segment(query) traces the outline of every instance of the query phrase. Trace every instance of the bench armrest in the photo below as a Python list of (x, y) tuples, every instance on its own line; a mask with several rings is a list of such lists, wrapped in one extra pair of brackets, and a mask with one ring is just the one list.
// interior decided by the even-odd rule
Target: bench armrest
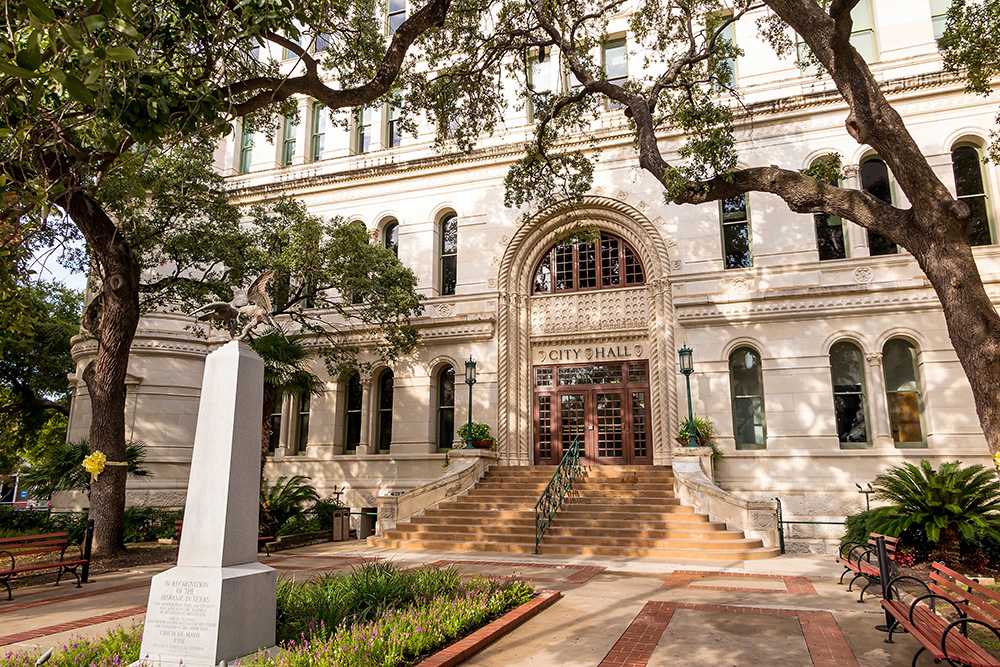
[[(910, 607), (909, 614), (909, 620), (911, 624), (914, 623), (913, 617), (913, 613), (917, 605), (924, 600), (933, 599), (939, 599), (944, 601), (953, 606), (953, 607), (962, 619), (966, 617), (965, 613), (960, 609), (954, 601), (947, 597), (940, 595), (931, 593), (919, 597), (914, 600)], [(933, 605), (930, 609), (934, 610)]]
[(11, 570), (15, 569), (15, 560), (13, 555), (10, 551), (4, 550), (0, 550), (0, 564), (2, 564), (4, 560), (9, 559), (9, 568), (0, 569), (0, 574), (6, 570)]
[(998, 641), (1000, 641), (1000, 631), (994, 626), (974, 618), (969, 618), (965, 617), (957, 620), (948, 625), (942, 634), (941, 641), (941, 648), (946, 660), (950, 661), (946, 646), (948, 633), (961, 624), (960, 632), (967, 638), (967, 624), (972, 623), (980, 625), (990, 630), (995, 636)]
[[(866, 553), (874, 553), (874, 548), (866, 544), (858, 544), (848, 551), (847, 558), (848, 562), (859, 563)], [(855, 558), (855, 554), (860, 550), (860, 552)]]
[(854, 542), (845, 542), (840, 545), (838, 556), (842, 557), (847, 557), (849, 560), (849, 555), (845, 556), (845, 550), (849, 554), (851, 550), (855, 547), (864, 545), (862, 543)]
[(60, 552), (60, 561), (66, 560), (65, 555), (66, 551), (71, 548), (75, 548), (79, 554), (79, 558), (70, 558), (70, 560), (84, 560), (83, 549), (81, 545), (71, 543), (67, 543)]
[[(887, 583), (886, 586), (890, 596), (889, 599), (893, 599), (893, 590), (892, 588), (895, 583), (902, 580), (911, 580), (916, 582), (923, 586), (927, 593), (931, 592), (926, 582), (916, 577), (906, 575), (902, 575), (890, 579)], [(895, 599), (900, 600), (900, 596), (896, 593)]]

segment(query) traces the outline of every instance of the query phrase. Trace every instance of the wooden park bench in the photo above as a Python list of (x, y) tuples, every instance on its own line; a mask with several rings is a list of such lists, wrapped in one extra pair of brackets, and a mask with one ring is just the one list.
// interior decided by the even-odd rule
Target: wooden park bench
[(864, 595), (868, 588), (878, 581), (880, 576), (876, 552), (876, 538), (885, 537), (886, 552), (889, 559), (890, 571), (888, 575), (891, 579), (895, 574), (895, 559), (899, 538), (892, 537), (871, 533), (866, 544), (849, 542), (842, 544), (837, 560), (845, 569), (840, 578), (839, 583), (843, 583), (844, 577), (850, 572), (855, 573), (848, 586), (848, 591), (852, 590), (853, 584), (857, 579), (862, 578), (866, 579), (866, 584), (861, 591), (858, 602), (863, 602)]
[[(275, 538), (271, 536), (258, 536), (258, 552), (262, 550), (264, 551), (266, 556), (270, 556), (268, 544), (269, 542), (274, 541)], [(175, 539), (179, 541), (182, 530), (183, 520), (175, 520)]]
[[(62, 576), (67, 573), (73, 574), (77, 580), (77, 588), (83, 587), (78, 569), (89, 562), (84, 556), (84, 547), (69, 541), (66, 532), (47, 534), (0, 538), (0, 581), (8, 590), (8, 600), (12, 600), (11, 578), (20, 574), (38, 572), (49, 569), (58, 569), (56, 585), (60, 582)], [(59, 561), (22, 565), (18, 566), (18, 560), (31, 555), (52, 553), (59, 552)], [(79, 557), (66, 560), (66, 553), (71, 547), (79, 552)]]
[[(933, 655), (935, 664), (942, 661), (972, 667), (1000, 667), (1000, 660), (992, 656), (968, 637), (968, 625), (977, 625), (987, 628), (1000, 642), (1000, 607), (1000, 594), (936, 562), (931, 566), (930, 583), (920, 582), (928, 592), (907, 603), (900, 599), (900, 595), (892, 592), (900, 580), (914, 577), (897, 577), (890, 582), (887, 595), (882, 601), (882, 606), (893, 619), (886, 642), (892, 643), (892, 633), (905, 630), (922, 645), (913, 658), (913, 665), (925, 650)], [(953, 619), (942, 616), (935, 610), (938, 602), (955, 613)]]

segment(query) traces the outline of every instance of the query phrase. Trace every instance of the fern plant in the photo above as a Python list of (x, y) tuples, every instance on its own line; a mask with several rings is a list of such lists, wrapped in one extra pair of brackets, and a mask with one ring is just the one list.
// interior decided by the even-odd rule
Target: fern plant
[(870, 513), (870, 524), (872, 531), (898, 536), (911, 527), (922, 528), (928, 539), (947, 562), (957, 562), (959, 542), (962, 537), (972, 539), (978, 534), (1000, 539), (1000, 482), (994, 472), (978, 464), (962, 468), (958, 462), (944, 463), (936, 471), (927, 460), (922, 460), (919, 466), (908, 463), (892, 467), (873, 481), (876, 499), (890, 503), (883, 507), (873, 508)]
[(308, 478), (300, 475), (289, 477), (279, 477), (272, 486), (266, 480), (262, 483), (260, 495), (260, 522), (269, 529), (271, 535), (277, 535), (283, 525), (294, 515), (301, 513), (307, 503), (315, 503), (319, 498), (318, 494), (314, 487), (308, 484)]

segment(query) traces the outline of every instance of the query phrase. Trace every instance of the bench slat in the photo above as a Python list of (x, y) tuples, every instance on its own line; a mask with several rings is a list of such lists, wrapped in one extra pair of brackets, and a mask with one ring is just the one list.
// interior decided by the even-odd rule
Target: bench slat
[(0, 539), (0, 545), (22, 542), (28, 543), (45, 540), (61, 539), (66, 541), (67, 537), (67, 533), (64, 532), (60, 533), (55, 533), (40, 535), (29, 535), (1, 538)]
[(59, 567), (65, 567), (83, 564), (87, 562), (86, 560), (77, 560), (73, 561), (64, 561), (20, 567), (10, 570), (0, 571), (0, 577), (10, 574), (10, 575), (19, 573), (44, 569), (53, 569)]
[[(900, 602), (883, 600), (882, 604), (901, 625), (931, 653), (936, 660), (945, 659), (945, 654), (940, 647), (940, 638), (949, 623), (926, 606), (917, 606), (914, 610), (914, 623), (909, 622), (910, 606)], [(1000, 663), (971, 640), (962, 635), (955, 629), (948, 635), (947, 654), (951, 659), (973, 667), (996, 667)]]
[(980, 598), (974, 593), (954, 582), (937, 574), (932, 569), (930, 586), (934, 589), (940, 587), (941, 593), (956, 601), (965, 613), (990, 625), (997, 626), (1000, 621), (1000, 610)]

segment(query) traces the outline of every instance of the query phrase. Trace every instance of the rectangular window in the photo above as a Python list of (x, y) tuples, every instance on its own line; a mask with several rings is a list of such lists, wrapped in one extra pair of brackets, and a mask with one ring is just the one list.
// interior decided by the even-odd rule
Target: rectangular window
[(816, 213), (814, 218), (819, 256), (820, 261), (843, 259), (847, 257), (847, 250), (845, 239), (843, 222), (841, 218), (833, 215), (822, 213)]
[(299, 405), (297, 423), (297, 452), (301, 452), (305, 450), (308, 444), (309, 430), (310, 402), (310, 397), (307, 393), (299, 397)]
[(440, 257), (441, 269), (441, 295), (452, 295), (456, 293), (457, 279), (457, 246), (458, 224), (456, 215), (450, 215), (442, 220), (440, 229), (441, 235)]
[(406, 0), (388, 0), (388, 13), (387, 20), (388, 34), (393, 35), (399, 27), (406, 19)]
[(332, 35), (328, 33), (318, 33), (315, 37), (313, 45), (313, 51), (316, 53), (320, 53), (328, 48), (332, 41)]
[[(531, 62), (528, 74), (531, 92), (535, 95), (552, 94), (556, 86), (555, 75), (555, 64), (550, 51), (546, 52), (542, 50), (539, 57)], [(528, 106), (528, 114), (529, 122), (533, 122), (537, 116), (532, 99), (529, 95)]]
[[(607, 81), (621, 87), (626, 83), (628, 74), (626, 40), (623, 38), (608, 41), (604, 46), (602, 54), (604, 74)], [(605, 106), (608, 110), (621, 108), (621, 104), (614, 100), (608, 99)]]
[(371, 148), (373, 110), (370, 108), (356, 110), (355, 119), (355, 132), (354, 153), (359, 154), (369, 152)]
[(935, 41), (941, 40), (946, 27), (947, 14), (951, 5), (951, 0), (930, 0), (931, 15)]
[(385, 136), (386, 147), (397, 147), (401, 145), (401, 138), (402, 134), (401, 123), (401, 110), (399, 105), (391, 102), (387, 105)]
[[(852, 25), (851, 44), (858, 52), (866, 63), (877, 62), (878, 56), (871, 0), (861, 0), (851, 11)], [(796, 34), (796, 44), (798, 61), (804, 72), (808, 74), (816, 74), (817, 68), (812, 62), (812, 55), (809, 48), (798, 34)]]
[[(296, 35), (286, 34), (285, 38), (297, 45), (302, 46), (301, 37), (303, 29), (303, 26), (297, 19), (293, 21), (297, 33)], [(287, 48), (283, 48), (283, 59), (289, 59), (298, 58), (299, 56), (297, 53)]]
[(296, 134), (298, 123), (298, 119), (286, 116), (283, 120), (281, 166), (288, 166), (292, 164), (295, 155), (296, 147)]
[[(736, 57), (730, 57), (718, 61), (719, 69), (725, 70), (719, 73), (719, 80), (713, 79), (712, 86), (713, 90), (721, 90), (726, 87), (735, 87), (737, 82)], [(723, 29), (720, 35), (721, 39), (726, 41), (735, 47), (735, 23), (729, 23)], [(731, 15), (724, 15), (719, 17), (720, 21), (728, 20)]]
[(748, 204), (747, 195), (744, 194), (720, 201), (723, 243), (723, 250), (725, 269), (750, 268), (753, 264), (751, 234), (748, 213)]
[(240, 151), (238, 165), (238, 169), (239, 173), (249, 173), (252, 162), (253, 133), (244, 131), (241, 136)]
[(323, 103), (318, 102), (314, 102), (312, 106), (310, 146), (310, 157), (311, 161), (318, 161), (324, 159), (325, 143), (328, 119), (327, 109)]

